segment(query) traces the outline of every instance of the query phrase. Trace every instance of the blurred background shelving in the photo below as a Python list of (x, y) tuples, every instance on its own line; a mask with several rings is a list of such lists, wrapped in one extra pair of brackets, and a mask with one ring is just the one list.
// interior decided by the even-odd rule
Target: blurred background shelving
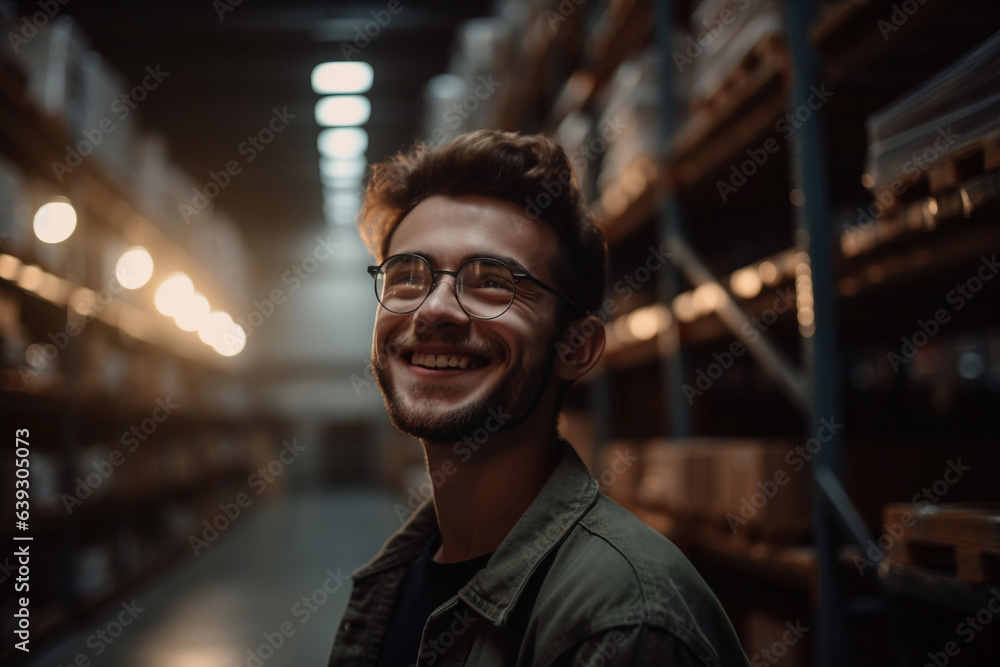
[[(0, 334), (4, 348), (0, 399), (5, 426), (26, 429), (30, 446), (30, 530), (34, 572), (30, 592), (35, 646), (79, 620), (93, 617), (191, 554), (190, 541), (246, 483), (246, 477), (275, 458), (287, 428), (284, 418), (265, 410), (254, 413), (239, 363), (199, 341), (197, 332), (182, 332), (154, 308), (152, 287), (124, 289), (128, 274), (116, 276), (115, 261), (133, 245), (152, 249), (159, 264), (189, 273), (214, 303), (234, 305), (247, 297), (247, 261), (234, 226), (223, 217), (197, 230), (182, 226), (177, 205), (187, 194), (164, 175), (177, 168), (147, 150), (157, 141), (140, 133), (132, 113), (97, 143), (94, 157), (72, 164), (66, 155), (96, 128), (106, 99), (94, 95), (120, 86), (120, 75), (89, 47), (77, 23), (60, 16), (13, 57), (0, 57), (0, 225)], [(36, 211), (59, 194), (74, 205), (77, 230), (64, 244), (47, 244), (31, 232)], [(3, 540), (10, 545), (15, 534), (14, 458), (4, 460)], [(4, 637), (14, 637), (16, 593), (4, 589)], [(2, 648), (5, 661), (17, 655), (10, 641)]]
[[(989, 3), (899, 5), (886, 2), (795, 3), (707, 2), (616, 3), (566, 16), (542, 48), (525, 39), (523, 71), (538, 72), (537, 52), (573, 70), (540, 92), (534, 84), (501, 108), (496, 126), (550, 130), (573, 149), (600, 136), (601, 122), (624, 112), (628, 129), (581, 173), (610, 242), (610, 280), (631, 277), (640, 287), (617, 290), (607, 352), (599, 371), (580, 390), (567, 416), (597, 424), (591, 470), (608, 470), (621, 449), (641, 454), (640, 466), (606, 492), (680, 544), (704, 570), (730, 611), (751, 657), (770, 647), (786, 619), (809, 618), (817, 632), (782, 658), (784, 664), (917, 664), (955, 633), (955, 605), (974, 612), (996, 579), (967, 582), (945, 564), (935, 571), (897, 562), (898, 549), (859, 575), (857, 564), (887, 528), (882, 509), (891, 501), (909, 501), (946, 472), (949, 461), (975, 462), (969, 475), (947, 490), (946, 502), (996, 502), (995, 410), (998, 388), (996, 285), (983, 279), (983, 298), (946, 301), (998, 248), (993, 130), (981, 131), (963, 151), (937, 150), (925, 169), (885, 178), (907, 179), (904, 200), (882, 213), (883, 189), (872, 186), (869, 119), (995, 35), (1000, 25)], [(823, 444), (824, 468), (837, 471), (854, 534), (843, 530), (834, 508), (811, 511), (816, 483), (787, 463), (795, 444), (817, 435), (813, 423), (823, 417), (841, 427)], [(726, 524), (776, 474), (785, 474), (779, 511), (750, 507), (753, 517)], [(949, 319), (893, 366), (892, 356), (942, 307)], [(639, 268), (660, 244), (673, 256), (658, 278)], [(955, 118), (976, 93), (931, 96)], [(604, 52), (592, 46), (626, 15), (637, 19), (631, 31), (618, 30)], [(997, 649), (995, 634), (962, 656), (971, 665)], [(832, 293), (832, 304), (813, 310), (813, 282)], [(788, 38), (793, 30), (805, 32), (811, 50), (804, 59)], [(805, 198), (823, 197), (820, 225), (809, 221)], [(816, 247), (830, 257), (826, 275), (813, 275)], [(815, 131), (826, 155), (809, 152), (808, 131)], [(552, 14), (538, 11), (536, 28), (557, 23)], [(819, 344), (813, 339), (818, 326), (834, 333)], [(967, 593), (948, 596), (938, 579)], [(817, 542), (821, 522), (833, 537)], [(796, 76), (807, 96), (795, 101)]]

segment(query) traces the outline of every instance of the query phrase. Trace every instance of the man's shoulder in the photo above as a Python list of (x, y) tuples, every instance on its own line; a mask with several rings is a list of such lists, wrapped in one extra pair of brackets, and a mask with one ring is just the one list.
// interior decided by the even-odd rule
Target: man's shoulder
[(602, 493), (557, 549), (538, 589), (534, 612), (535, 617), (547, 619), (544, 624), (552, 634), (547, 640), (560, 644), (617, 628), (644, 625), (670, 635), (709, 664), (714, 664), (712, 643), (719, 634), (732, 638), (732, 629), (714, 594), (681, 551), (669, 540)]
[(628, 605), (628, 610), (654, 621), (673, 616), (676, 607), (684, 607), (684, 595), (712, 595), (706, 584), (682, 552), (668, 539), (602, 493), (591, 508), (579, 521), (559, 549), (547, 578), (588, 584), (595, 597), (600, 597), (605, 608), (610, 596)]

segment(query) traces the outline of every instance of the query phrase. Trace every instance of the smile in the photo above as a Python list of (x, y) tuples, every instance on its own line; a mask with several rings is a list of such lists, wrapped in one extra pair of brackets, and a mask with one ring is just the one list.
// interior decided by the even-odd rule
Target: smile
[(435, 369), (475, 369), (487, 365), (487, 360), (476, 355), (462, 353), (444, 354), (427, 353), (415, 351), (410, 355), (409, 365)]

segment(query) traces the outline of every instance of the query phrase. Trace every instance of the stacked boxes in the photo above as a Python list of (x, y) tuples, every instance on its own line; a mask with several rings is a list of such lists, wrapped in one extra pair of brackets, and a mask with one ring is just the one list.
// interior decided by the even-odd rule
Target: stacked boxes
[(782, 540), (795, 540), (805, 535), (810, 529), (809, 491), (810, 475), (805, 469), (805, 460), (795, 454), (795, 442), (777, 441), (695, 438), (678, 440), (656, 439), (648, 442), (643, 450), (643, 471), (636, 500), (642, 505), (662, 510), (679, 519), (704, 520), (739, 534), (745, 527), (746, 534)]
[(641, 504), (661, 509), (678, 518), (703, 519), (715, 515), (718, 493), (716, 488), (717, 480), (714, 471), (714, 460), (718, 453), (706, 443), (696, 439), (680, 440), (654, 439), (644, 447), (643, 475), (638, 492), (638, 499)]

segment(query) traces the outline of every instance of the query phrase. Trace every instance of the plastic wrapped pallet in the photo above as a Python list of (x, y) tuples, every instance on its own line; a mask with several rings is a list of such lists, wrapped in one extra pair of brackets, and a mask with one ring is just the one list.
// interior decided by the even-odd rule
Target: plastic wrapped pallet
[[(935, 191), (934, 174), (929, 172), (936, 165), (981, 146), (1000, 131), (1000, 33), (997, 33), (967, 54), (912, 91), (868, 118), (867, 129), (869, 143), (866, 168), (871, 190), (877, 192), (894, 192), (894, 196), (907, 198), (908, 194), (925, 192), (923, 187), (913, 187), (926, 176), (930, 181), (930, 189)], [(979, 162), (978, 171), (1000, 166), (1000, 157), (995, 150), (993, 156), (985, 155), (986, 164)], [(946, 180), (941, 185), (946, 187), (950, 184)]]
[(658, 69), (660, 65), (659, 53), (654, 49), (646, 49), (634, 59), (622, 64), (602, 97), (603, 112), (594, 130), (594, 137), (589, 154), (600, 154), (601, 141), (606, 143), (596, 187), (599, 192), (618, 182), (628, 167), (641, 157), (656, 154), (660, 127), (660, 106)]
[(758, 44), (773, 36), (784, 34), (784, 19), (781, 4), (773, 0), (703, 0), (692, 11), (689, 36), (675, 53), (675, 63), (679, 55), (690, 59), (693, 83), (691, 93), (692, 107), (697, 108), (724, 87), (729, 77), (753, 51)]

